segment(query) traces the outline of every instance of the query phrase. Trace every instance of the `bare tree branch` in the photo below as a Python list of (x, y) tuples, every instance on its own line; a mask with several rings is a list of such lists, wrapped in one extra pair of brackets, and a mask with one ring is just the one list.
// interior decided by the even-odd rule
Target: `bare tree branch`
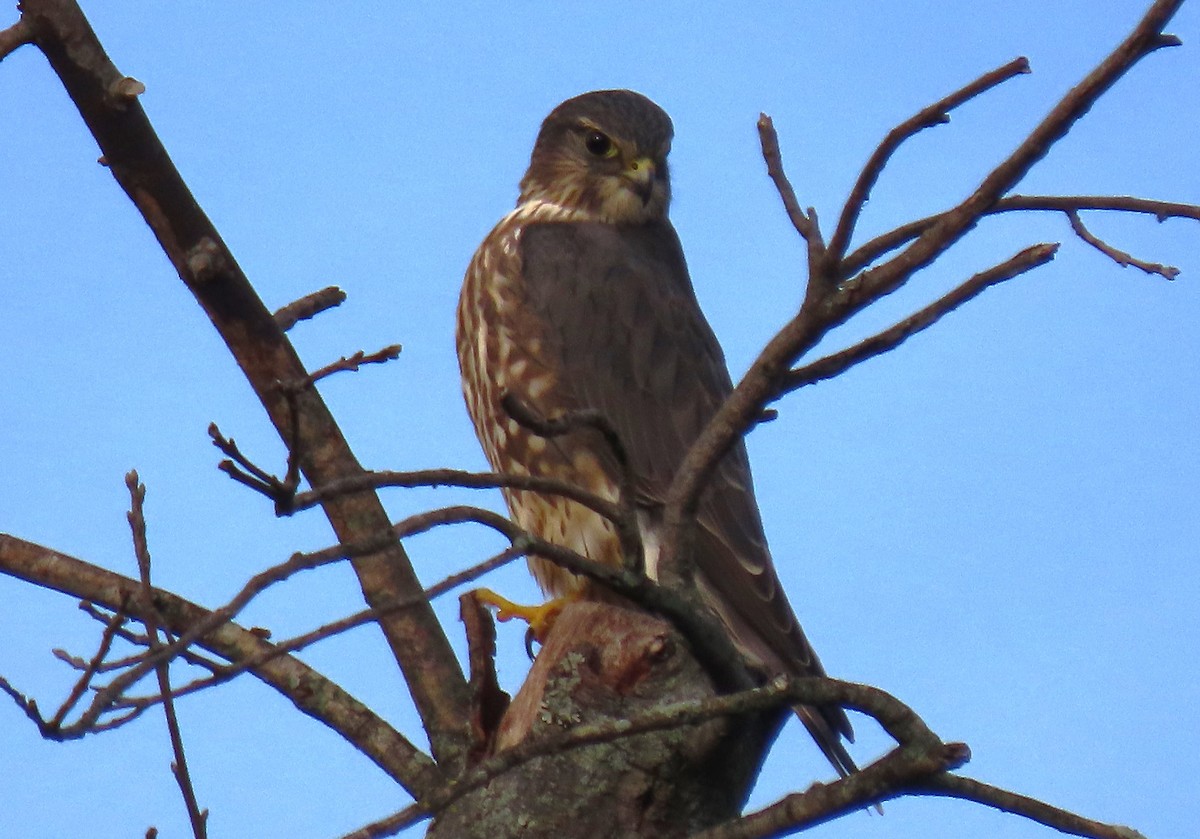
[(335, 286), (328, 286), (290, 303), (274, 312), (273, 317), (280, 329), (287, 332), (300, 321), (310, 319), (323, 312), (341, 305), (346, 300), (347, 296), (343, 290)]
[[(162, 619), (157, 615), (151, 583), (151, 561), (146, 534), (146, 523), (144, 514), (145, 486), (140, 483), (136, 470), (126, 475), (126, 484), (131, 497), (131, 508), (127, 516), (131, 530), (141, 585), (139, 592), (144, 616), (143, 620), (150, 652), (155, 653), (162, 647), (157, 632)], [(188, 767), (169, 677), (170, 662), (165, 660), (156, 665), (156, 673), (174, 759), (171, 769), (181, 793), (195, 839), (206, 839), (208, 811), (200, 809)]]
[[(940, 216), (901, 253), (883, 265), (865, 271), (838, 285), (837, 279), (847, 274), (840, 266), (825, 263), (814, 244), (815, 215), (807, 214), (812, 223), (804, 230), (797, 228), (808, 241), (810, 277), (801, 311), (769, 341), (751, 367), (693, 445), (676, 474), (668, 494), (664, 514), (666, 535), (659, 557), (659, 578), (671, 581), (687, 578), (683, 564), (700, 495), (717, 465), (737, 439), (758, 420), (767, 404), (777, 397), (791, 367), (829, 331), (865, 307), (892, 292), (954, 244), (988, 212), (1110, 87), (1141, 59), (1161, 47), (1178, 44), (1178, 39), (1161, 32), (1183, 0), (1157, 0), (1130, 34), (1098, 67), (1070, 91), (1001, 164), (985, 177), (979, 187), (958, 206)], [(778, 162), (778, 144), (768, 118), (759, 121), (764, 157), (771, 171)], [(771, 172), (791, 217), (798, 204), (787, 180)]]
[(1179, 274), (1178, 268), (1157, 263), (1151, 263), (1137, 258), (1112, 246), (1093, 234), (1083, 223), (1077, 211), (1069, 210), (1067, 215), (1073, 230), (1080, 238), (1113, 260), (1122, 267), (1134, 266), (1147, 273), (1157, 274), (1168, 280), (1174, 280)]
[(18, 22), (7, 28), (0, 31), (0, 61), (20, 47), (32, 42), (32, 33), (25, 19), (21, 18)]
[(334, 373), (345, 371), (353, 372), (358, 370), (362, 365), (386, 363), (399, 357), (402, 347), (398, 344), (390, 345), (370, 354), (360, 350), (348, 357), (342, 357), (337, 361), (323, 367), (307, 376), (304, 385), (312, 384)]
[[(183, 181), (136, 99), (136, 87), (114, 67), (81, 11), (72, 0), (24, 0), (22, 18), (97, 141), (112, 174), (142, 214), (179, 275), (222, 336), (311, 485), (319, 485), (363, 471), (316, 389), (284, 394), (276, 383), (301, 381), (308, 375), (294, 350)], [(356, 555), (351, 561), (368, 604), (414, 600), (411, 608), (390, 613), (379, 623), (407, 683), (428, 734), (435, 757), (451, 768), (464, 759), (469, 740), (468, 709), (470, 691), (445, 634), (426, 600), (415, 601), (421, 585), (400, 544), (381, 540), (373, 552)], [(389, 531), (389, 520), (377, 496), (363, 493), (329, 499), (322, 505), (340, 543), (360, 542)]]
[(509, 473), (475, 473), (462, 470), (440, 468), (408, 471), (372, 471), (317, 487), (309, 491), (297, 493), (290, 509), (297, 511), (312, 507), (328, 496), (370, 489), (450, 486), (454, 487), (476, 489), (510, 488), (558, 496), (572, 500), (612, 521), (617, 520), (624, 514), (620, 506), (605, 498), (585, 490), (572, 482), (539, 476)]
[[(259, 635), (225, 621), (196, 640), (199, 645), (234, 663), (262, 655), (265, 663), (252, 669), (254, 675), (289, 699), (300, 711), (331, 728), (417, 797), (439, 783), (440, 775), (431, 761), (410, 742), (351, 695), (292, 656), (267, 657), (273, 646)], [(140, 619), (137, 582), (66, 555), (0, 533), (0, 571), (27, 582), (100, 604), (117, 612), (127, 600), (130, 617)], [(213, 613), (166, 591), (154, 590), (155, 604), (165, 626), (178, 637)]]
[[(1009, 212), (1041, 211), (1066, 213), (1089, 210), (1122, 212), (1151, 215), (1161, 222), (1169, 218), (1189, 218), (1200, 222), (1200, 205), (1162, 201), (1126, 196), (1098, 196), (1094, 195), (1066, 196), (1012, 195), (1000, 199), (984, 215), (991, 215)], [(847, 256), (843, 262), (844, 270), (851, 273), (861, 270), (883, 255), (905, 244), (923, 233), (941, 220), (945, 213), (939, 213), (900, 226), (869, 241)]]
[(793, 188), (783, 169), (781, 151), (772, 118), (761, 112), (757, 124), (762, 152), (769, 176), (772, 180), (782, 200), (788, 217), (797, 233), (809, 244), (810, 254), (825, 252), (814, 209), (810, 208), (806, 212), (802, 210)]
[(924, 129), (949, 122), (951, 110), (1016, 76), (1031, 72), (1027, 58), (1021, 57), (983, 75), (957, 91), (926, 107), (891, 130), (869, 158), (844, 205), (828, 249), (827, 258), (830, 265), (837, 265), (845, 254), (858, 219), (869, 197), (870, 192), (889, 160), (902, 143)]
[(1035, 799), (962, 776), (947, 774), (924, 781), (909, 790), (912, 794), (952, 797), (975, 802), (1035, 821), (1064, 833), (1096, 839), (1146, 839), (1140, 832), (1128, 827), (1094, 821)]
[(987, 213), (1003, 195), (1015, 186), (1035, 164), (1047, 155), (1054, 144), (1127, 72), (1143, 58), (1162, 47), (1178, 45), (1178, 39), (1161, 32), (1178, 9), (1183, 0), (1157, 0), (1126, 39), (1058, 103), (1011, 154), (985, 177), (977, 189), (965, 200), (944, 215), (901, 253), (886, 264), (860, 274), (846, 284), (848, 315), (898, 288), (911, 276), (953, 245)]
[(780, 393), (787, 393), (807, 385), (834, 377), (860, 362), (894, 349), (910, 337), (931, 326), (945, 316), (992, 286), (1013, 278), (1051, 261), (1057, 252), (1059, 245), (1044, 243), (1027, 248), (1004, 262), (974, 276), (938, 300), (891, 327), (853, 346), (790, 371), (783, 379)]

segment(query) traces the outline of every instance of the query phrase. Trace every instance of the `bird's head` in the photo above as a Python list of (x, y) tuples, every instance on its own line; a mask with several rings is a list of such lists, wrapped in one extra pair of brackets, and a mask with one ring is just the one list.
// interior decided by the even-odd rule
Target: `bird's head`
[(667, 161), (674, 130), (669, 116), (649, 98), (629, 90), (607, 90), (583, 94), (561, 103), (543, 122), (532, 154), (530, 166), (521, 183), (520, 203), (541, 199), (579, 212), (597, 221), (619, 224), (635, 224), (666, 217), (670, 194)]

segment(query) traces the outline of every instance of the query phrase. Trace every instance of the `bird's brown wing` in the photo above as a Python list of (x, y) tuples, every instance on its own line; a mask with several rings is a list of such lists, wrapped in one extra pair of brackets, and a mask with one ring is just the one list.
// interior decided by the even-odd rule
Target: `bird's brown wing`
[[(544, 351), (556, 357), (561, 386), (557, 408), (591, 408), (602, 412), (617, 431), (635, 470), (640, 504), (653, 516), (688, 449), (732, 389), (723, 353), (696, 300), (678, 238), (666, 221), (635, 226), (582, 223), (533, 224), (524, 231), (520, 245), (526, 301), (543, 325)], [(720, 464), (700, 504), (696, 559), (700, 588), (728, 626), (737, 644), (768, 671), (803, 675), (824, 673), (789, 604), (772, 566), (754, 494), (746, 448), (740, 439)], [(837, 735), (853, 736), (841, 708), (800, 709), (802, 719), (833, 764), (844, 773), (854, 768)], [(606, 449), (596, 454), (615, 475), (616, 463)]]

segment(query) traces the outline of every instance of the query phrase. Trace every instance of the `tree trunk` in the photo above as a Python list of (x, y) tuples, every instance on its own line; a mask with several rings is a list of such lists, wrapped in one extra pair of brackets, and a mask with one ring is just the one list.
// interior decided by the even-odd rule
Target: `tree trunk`
[[(452, 804), (430, 828), (430, 839), (474, 837), (497, 839), (505, 837), (571, 839), (622, 837), (682, 837), (738, 815), (764, 755), (783, 718), (782, 712), (719, 719), (560, 751), (535, 758)], [(495, 747), (497, 753), (558, 737), (579, 725), (621, 721), (667, 703), (706, 699), (715, 694), (710, 682), (678, 633), (662, 620), (617, 605), (591, 602), (570, 604), (558, 618), (525, 683), (498, 726)]]

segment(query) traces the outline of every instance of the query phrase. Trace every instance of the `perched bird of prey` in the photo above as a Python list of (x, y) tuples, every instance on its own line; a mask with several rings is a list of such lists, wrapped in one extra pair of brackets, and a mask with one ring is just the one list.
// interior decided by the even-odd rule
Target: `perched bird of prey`
[[(586, 93), (559, 104), (542, 123), (516, 206), (485, 238), (467, 269), (457, 313), (457, 346), (467, 407), (486, 455), (496, 471), (564, 479), (616, 501), (622, 473), (610, 446), (592, 429), (547, 439), (527, 430), (507, 414), (500, 400), (509, 392), (547, 418), (583, 408), (600, 411), (619, 435), (631, 465), (648, 576), (655, 579), (662, 504), (682, 458), (732, 389), (723, 353), (695, 298), (679, 240), (667, 216), (670, 193), (667, 158), (674, 132), (670, 117), (649, 98), (626, 89)], [(700, 503), (694, 558), (698, 588), (754, 667), (765, 674), (824, 675), (780, 585), (765, 540), (744, 445), (739, 441), (721, 463)], [(523, 529), (602, 563), (620, 565), (622, 552), (612, 523), (578, 503), (547, 495), (507, 489), (505, 496), (512, 516)], [(801, 707), (796, 710), (824, 753), (843, 775), (854, 767), (839, 738), (853, 736), (842, 709)], [(530, 558), (531, 571), (547, 594), (587, 596), (589, 583), (544, 560)]]

